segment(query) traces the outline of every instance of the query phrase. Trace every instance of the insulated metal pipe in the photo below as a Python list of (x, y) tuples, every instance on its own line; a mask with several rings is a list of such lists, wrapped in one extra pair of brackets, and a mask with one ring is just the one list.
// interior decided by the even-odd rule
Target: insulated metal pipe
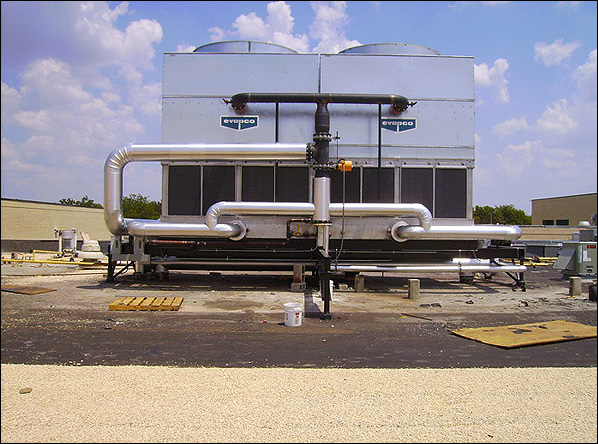
[(333, 103), (358, 104), (379, 104), (391, 104), (393, 111), (397, 114), (416, 104), (403, 96), (389, 95), (332, 93), (240, 93), (235, 95), (228, 101), (237, 112), (242, 112), (246, 110), (248, 102), (277, 103), (317, 103), (317, 109), (315, 115), (315, 132), (313, 136), (315, 151), (313, 158), (315, 162), (313, 166), (315, 170), (314, 189), (316, 193), (314, 198), (316, 218), (313, 222), (317, 227), (317, 250), (319, 254), (318, 265), (320, 280), (320, 289), (324, 305), (323, 318), (332, 319), (329, 310), (331, 296), (329, 287), (330, 279), (330, 259), (328, 253), (330, 222), (326, 216), (329, 212), (330, 200), (330, 184), (329, 143), (332, 138), (330, 134), (330, 117), (326, 104)]
[[(283, 215), (314, 216), (317, 207), (311, 203), (289, 202), (238, 202), (220, 201), (209, 207), (206, 213), (206, 224), (210, 229), (218, 224), (218, 218), (222, 215)], [(348, 216), (353, 217), (357, 216), (372, 217), (382, 216), (397, 217), (413, 216), (418, 218), (423, 230), (427, 230), (431, 226), (432, 218), (430, 211), (422, 204), (400, 204), (356, 203), (344, 204), (344, 211), (342, 203), (330, 203), (328, 213), (332, 216)]]
[(180, 223), (169, 223), (153, 220), (131, 219), (127, 223), (128, 233), (135, 236), (157, 236), (167, 234), (171, 236), (197, 236), (204, 237), (208, 236), (230, 238), (240, 238), (244, 237), (246, 230), (245, 226), (238, 221), (233, 222), (229, 224), (218, 224), (211, 228), (204, 224)]
[(341, 265), (331, 265), (333, 271), (350, 272), (467, 272), (471, 273), (475, 272), (495, 274), (496, 273), (519, 273), (527, 271), (527, 267), (523, 265), (500, 265), (480, 264), (472, 265), (454, 264), (432, 265), (398, 265), (394, 266), (378, 265)]
[(427, 232), (430, 228), (432, 224), (432, 214), (424, 205), (416, 203), (411, 204), (391, 203), (330, 203), (330, 214), (333, 216), (364, 216), (399, 216), (403, 217), (408, 216), (412, 216), (418, 218), (421, 226), (419, 227), (423, 232)]
[(314, 221), (319, 222), (329, 222), (330, 218), (330, 177), (314, 177), (314, 203), (315, 211), (313, 217)]
[(213, 229), (219, 225), (218, 220), (219, 216), (224, 214), (231, 215), (286, 215), (309, 216), (313, 215), (316, 207), (311, 203), (289, 202), (244, 202), (222, 201), (213, 204), (208, 209), (206, 213), (206, 224), (209, 229)]
[(484, 225), (462, 226), (431, 226), (427, 232), (421, 227), (407, 225), (398, 221), (391, 229), (391, 234), (394, 239), (399, 242), (407, 240), (420, 239), (473, 240), (485, 239), (504, 240), (512, 241), (518, 239), (522, 233), (521, 227), (516, 226)]
[[(307, 144), (277, 144), (128, 144), (113, 151), (107, 158), (104, 168), (104, 216), (106, 225), (110, 232), (115, 235), (128, 234), (128, 224), (135, 219), (125, 219), (122, 213), (123, 181), (123, 168), (127, 163), (135, 161), (203, 160), (212, 160), (216, 159), (233, 160), (306, 160), (307, 154)], [(177, 224), (164, 224), (155, 221), (151, 228), (156, 235), (167, 235), (176, 234), (180, 229)], [(204, 232), (206, 236), (220, 236), (221, 233)], [(203, 228), (199, 223), (195, 228), (201, 232)]]
[(235, 110), (244, 110), (247, 103), (251, 102), (260, 103), (333, 103), (356, 104), (390, 104), (396, 112), (401, 112), (416, 103), (409, 102), (407, 98), (401, 95), (381, 94), (361, 94), (339, 93), (240, 93), (232, 96), (229, 102)]

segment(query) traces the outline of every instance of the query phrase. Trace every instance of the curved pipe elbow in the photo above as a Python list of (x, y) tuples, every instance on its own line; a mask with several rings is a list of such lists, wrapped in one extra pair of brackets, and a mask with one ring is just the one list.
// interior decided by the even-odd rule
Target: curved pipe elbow
[(285, 215), (310, 216), (314, 214), (315, 210), (314, 204), (310, 203), (280, 202), (245, 202), (221, 201), (210, 206), (206, 213), (206, 225), (211, 228), (215, 227), (218, 223), (218, 218), (222, 215)]
[(277, 160), (305, 160), (308, 153), (308, 145), (302, 144), (286, 144), (282, 143), (268, 144), (141, 144), (135, 145), (130, 143), (112, 151), (106, 160), (104, 168), (104, 216), (106, 225), (110, 232), (115, 235), (127, 234), (128, 230), (127, 222), (124, 218), (122, 212), (123, 182), (123, 169), (126, 164), (133, 161), (197, 160), (215, 159), (244, 160), (272, 159)]
[(430, 228), (432, 224), (432, 215), (425, 205), (419, 204), (369, 203), (354, 203), (344, 204), (334, 203), (330, 205), (330, 214), (333, 216), (386, 216), (399, 217), (412, 216), (418, 218), (421, 228), (427, 232)]
[(106, 160), (104, 168), (104, 217), (107, 228), (113, 235), (127, 234), (127, 223), (122, 213), (122, 172), (125, 165), (131, 160), (129, 154), (132, 144), (127, 144), (111, 152)]
[(420, 222), (421, 227), (427, 232), (431, 229), (432, 225), (432, 215), (429, 209), (425, 206), (421, 204), (414, 204), (415, 210), (417, 212), (417, 216)]

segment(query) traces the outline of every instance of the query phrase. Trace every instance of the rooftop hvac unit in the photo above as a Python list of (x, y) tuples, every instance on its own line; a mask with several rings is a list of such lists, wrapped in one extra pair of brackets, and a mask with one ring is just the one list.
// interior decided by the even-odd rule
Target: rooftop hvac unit
[(558, 258), (553, 267), (562, 271), (564, 275), (587, 276), (597, 276), (597, 241), (597, 229), (583, 229), (570, 241), (563, 241), (561, 250), (559, 253)]
[[(110, 280), (117, 260), (135, 264), (136, 273), (181, 269), (289, 269), (300, 263), (319, 277), (326, 318), (329, 314), (329, 280), (333, 272), (398, 269), (407, 264), (413, 270), (443, 270), (442, 266), (463, 267), (456, 259), (480, 262), (475, 269), (485, 273), (507, 272), (524, 291), (523, 265), (505, 265), (500, 258), (523, 259), (523, 250), (510, 244), (522, 234), (518, 226), (473, 225), (472, 190), (474, 159), (474, 104), (473, 57), (444, 56), (429, 48), (406, 44), (363, 45), (334, 54), (302, 54), (281, 46), (263, 42), (235, 41), (202, 45), (191, 53), (166, 53), (163, 60), (162, 141), (157, 144), (129, 144), (110, 153), (105, 166), (105, 219), (112, 234)], [(159, 221), (125, 219), (121, 211), (123, 166), (136, 161), (162, 162), (162, 214)]]

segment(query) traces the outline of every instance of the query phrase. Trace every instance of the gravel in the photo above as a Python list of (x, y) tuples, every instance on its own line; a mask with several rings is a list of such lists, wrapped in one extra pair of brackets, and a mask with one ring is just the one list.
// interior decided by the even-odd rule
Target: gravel
[(597, 442), (597, 368), (362, 369), (228, 368), (192, 368), (140, 366), (53, 366), (1, 364), (1, 442), (8, 442), (559, 442)]

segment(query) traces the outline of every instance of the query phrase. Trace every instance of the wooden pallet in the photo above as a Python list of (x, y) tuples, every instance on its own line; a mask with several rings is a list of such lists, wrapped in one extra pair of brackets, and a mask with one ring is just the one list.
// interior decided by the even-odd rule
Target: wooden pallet
[(160, 311), (175, 311), (179, 309), (183, 301), (184, 297), (119, 297), (109, 305), (109, 310), (130, 311), (139, 311), (143, 310)]

